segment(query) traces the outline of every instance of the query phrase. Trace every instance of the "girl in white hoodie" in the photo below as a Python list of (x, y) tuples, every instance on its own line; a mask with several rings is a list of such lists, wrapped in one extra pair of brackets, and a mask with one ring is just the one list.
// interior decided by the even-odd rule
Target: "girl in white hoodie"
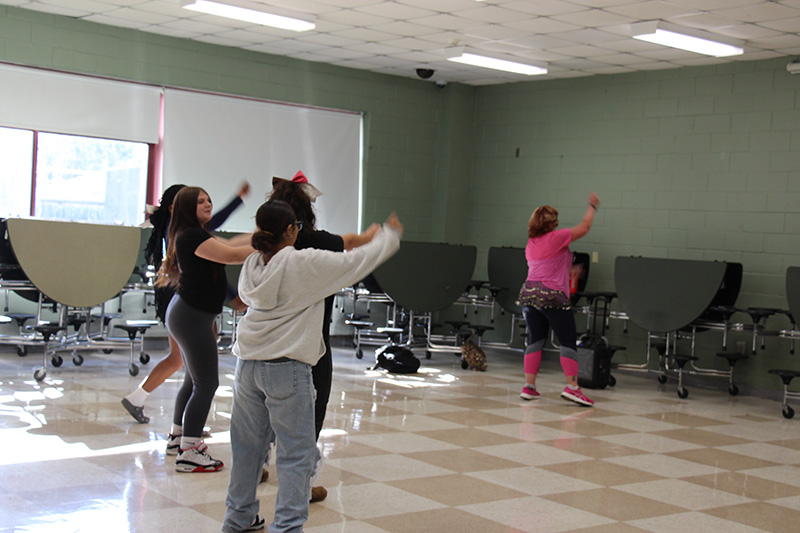
[(324, 298), (364, 278), (398, 250), (403, 227), (393, 213), (370, 243), (347, 253), (339, 253), (315, 249), (296, 250), (293, 246), (301, 226), (290, 206), (284, 202), (270, 201), (261, 206), (256, 215), (257, 230), (251, 242), (256, 250), (244, 263), (239, 280), (239, 295), (249, 309), (239, 324), (233, 352), (239, 359), (236, 366), (231, 424), (232, 467), (226, 502), (227, 509), (223, 527), (224, 532), (253, 531), (263, 527), (265, 521), (258, 516), (259, 504), (256, 493), (269, 444), (268, 434), (273, 430), (277, 438), (277, 469), (279, 485), (273, 523), (269, 527), (269, 533), (301, 531), (308, 515), (310, 484), (317, 453), (314, 420), (314, 388), (310, 369), (325, 351), (322, 335)]

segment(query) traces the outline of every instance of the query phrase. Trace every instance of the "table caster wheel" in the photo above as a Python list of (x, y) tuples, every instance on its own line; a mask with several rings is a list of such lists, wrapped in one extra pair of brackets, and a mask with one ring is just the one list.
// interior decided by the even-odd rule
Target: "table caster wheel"
[(129, 366), (129, 374), (132, 376), (137, 376), (139, 372), (139, 367), (132, 363)]
[(73, 354), (72, 361), (75, 366), (80, 366), (83, 364), (84, 360), (83, 356), (79, 354)]
[(28, 354), (28, 350), (27, 346), (21, 345), (17, 347), (17, 355), (20, 357), (24, 357)]
[(689, 393), (687, 389), (683, 387), (682, 387), (678, 389), (677, 394), (679, 398), (684, 399), (688, 397)]
[(139, 359), (142, 364), (146, 364), (149, 363), (150, 359), (150, 355), (144, 352), (141, 352)]
[(609, 378), (608, 384), (610, 387), (614, 387), (616, 384), (616, 378), (612, 375), (610, 375)]
[(45, 369), (41, 368), (36, 370), (35, 369), (34, 376), (35, 380), (39, 382), (43, 381), (45, 378), (47, 374)]
[(469, 366), (468, 362), (466, 360), (462, 360), (460, 364), (462, 369), (467, 369)]
[(667, 377), (664, 375), (659, 375), (657, 379), (660, 384), (665, 384), (667, 380)]
[(63, 361), (62, 357), (57, 355), (54, 355), (51, 359), (51, 364), (55, 367), (59, 367), (62, 365)]
[(782, 410), (782, 414), (784, 418), (789, 419), (793, 418), (794, 414), (794, 412), (793, 408), (787, 405)]
[(113, 349), (110, 349), (106, 348), (101, 351), (105, 354), (111, 354), (113, 351)]
[(364, 354), (363, 355), (363, 350), (359, 348), (356, 352), (355, 355), (357, 359), (362, 359)]
[(737, 385), (733, 384), (732, 383), (729, 387), (728, 391), (731, 396), (735, 396), (738, 395), (739, 391), (739, 389)]

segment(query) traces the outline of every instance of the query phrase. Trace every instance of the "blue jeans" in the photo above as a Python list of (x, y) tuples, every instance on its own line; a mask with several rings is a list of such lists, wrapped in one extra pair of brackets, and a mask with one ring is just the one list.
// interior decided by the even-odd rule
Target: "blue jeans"
[(310, 365), (294, 360), (276, 363), (239, 359), (236, 366), (233, 404), (230, 427), (232, 456), (226, 505), (227, 509), (222, 532), (240, 532), (252, 524), (260, 508), (256, 493), (269, 445), (270, 432), (274, 432), (277, 439), (276, 457), (277, 461), (278, 491), (273, 522), (268, 527), (269, 533), (300, 532), (308, 516), (310, 493), (310, 481), (314, 470), (317, 454), (314, 419), (314, 391)]

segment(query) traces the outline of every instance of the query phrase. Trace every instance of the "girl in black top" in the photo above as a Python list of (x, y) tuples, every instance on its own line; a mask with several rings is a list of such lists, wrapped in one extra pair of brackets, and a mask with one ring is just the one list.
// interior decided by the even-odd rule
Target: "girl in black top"
[(175, 467), (178, 472), (213, 472), (221, 469), (224, 463), (211, 457), (202, 438), (202, 432), (218, 383), (218, 357), (214, 324), (225, 299), (227, 287), (224, 264), (241, 264), (253, 250), (249, 243), (252, 234), (245, 234), (226, 240), (212, 236), (205, 228), (211, 219), (212, 203), (206, 192), (199, 187), (185, 187), (175, 196), (170, 224), (167, 254), (159, 272), (157, 286), (169, 285), (178, 288), (166, 311), (166, 323), (168, 331), (178, 343), (186, 370), (184, 382), (176, 398), (172, 429), (167, 444), (167, 455), (177, 455)]
[[(150, 419), (144, 412), (144, 404), (149, 394), (181, 368), (183, 364), (178, 343), (168, 334), (170, 350), (167, 356), (158, 363), (137, 389), (123, 398), (121, 402), (130, 415), (140, 423), (148, 423)], [(163, 249), (168, 246), (168, 231), (173, 201), (178, 192), (187, 186), (182, 184), (175, 184), (164, 191), (159, 206), (149, 219), (153, 229), (144, 250), (146, 262), (158, 271), (163, 261)], [(243, 204), (243, 198), (249, 193), (250, 185), (246, 181), (240, 188), (235, 198), (224, 207), (213, 215), (207, 226), (208, 230), (212, 231), (220, 227), (235, 210)], [(166, 324), (166, 310), (175, 292), (174, 288), (168, 285), (155, 288), (156, 317)], [(238, 310), (235, 302), (240, 301), (237, 295), (229, 305)]]

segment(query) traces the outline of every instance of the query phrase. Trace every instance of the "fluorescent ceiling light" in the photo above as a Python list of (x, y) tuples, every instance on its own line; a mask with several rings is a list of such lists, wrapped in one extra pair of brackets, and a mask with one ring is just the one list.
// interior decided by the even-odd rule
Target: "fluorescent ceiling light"
[(479, 52), (462, 47), (455, 47), (444, 50), (448, 60), (464, 64), (526, 75), (540, 75), (546, 74), (548, 68), (531, 64), (521, 63), (515, 60), (502, 58), (497, 54), (491, 54), (496, 57), (487, 56), (484, 52)]
[[(182, 7), (190, 10), (272, 27), (300, 32), (315, 29), (315, 23), (300, 14), (287, 14), (286, 10), (241, 1), (229, 0), (222, 2), (207, 0), (181, 0)], [(268, 8), (270, 12), (263, 11)]]
[(742, 42), (717, 36), (698, 30), (683, 28), (660, 21), (650, 21), (631, 25), (632, 36), (636, 39), (706, 55), (717, 57), (724, 57), (743, 54)]

